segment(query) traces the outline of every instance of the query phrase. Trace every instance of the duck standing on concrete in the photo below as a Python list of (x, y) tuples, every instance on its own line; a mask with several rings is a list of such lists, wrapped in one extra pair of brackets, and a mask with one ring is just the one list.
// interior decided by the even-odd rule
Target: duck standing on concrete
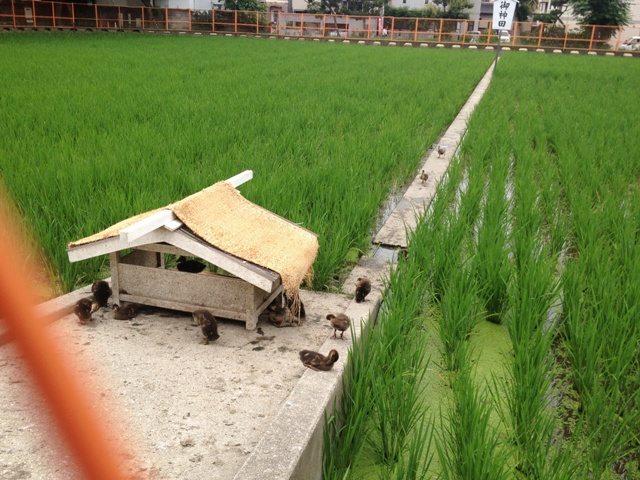
[(201, 327), (201, 330), (204, 337), (200, 343), (204, 345), (208, 345), (210, 340), (213, 341), (218, 339), (219, 337), (217, 325), (217, 321), (214, 315), (209, 311), (204, 309), (193, 311), (192, 315), (196, 324)]
[(438, 157), (439, 157), (445, 154), (446, 152), (447, 147), (442, 145), (438, 145), (437, 149), (438, 153)]
[(336, 315), (332, 314), (328, 314), (326, 317), (327, 320), (330, 320), (331, 325), (334, 329), (334, 333), (332, 338), (337, 338), (337, 331), (340, 330), (341, 332), (341, 339), (343, 339), (343, 335), (346, 330), (350, 328), (350, 320), (348, 316), (342, 313)]
[(85, 325), (89, 321), (93, 321), (92, 314), (99, 308), (99, 304), (94, 300), (90, 298), (82, 298), (75, 304), (74, 309), (74, 313), (78, 318), (80, 324)]
[(359, 277), (356, 282), (356, 288), (355, 299), (358, 304), (364, 301), (366, 297), (371, 291), (371, 284), (370, 280), (366, 277)]
[(108, 283), (104, 280), (100, 280), (93, 283), (91, 290), (94, 298), (100, 307), (106, 307), (108, 299), (112, 294), (112, 290)]
[(305, 367), (318, 371), (326, 371), (330, 370), (335, 362), (339, 359), (339, 354), (334, 348), (325, 356), (317, 352), (307, 350), (303, 350), (299, 352), (300, 359)]
[(179, 271), (193, 273), (199, 273), (203, 271), (206, 267), (206, 265), (196, 260), (187, 260), (184, 256), (180, 256), (177, 261), (177, 268)]
[(139, 307), (135, 304), (127, 304), (120, 306), (116, 304), (112, 305), (113, 311), (113, 318), (117, 320), (128, 320), (132, 319), (138, 315), (139, 311)]
[(420, 178), (422, 185), (425, 185), (428, 179), (429, 176), (423, 169), (420, 175)]

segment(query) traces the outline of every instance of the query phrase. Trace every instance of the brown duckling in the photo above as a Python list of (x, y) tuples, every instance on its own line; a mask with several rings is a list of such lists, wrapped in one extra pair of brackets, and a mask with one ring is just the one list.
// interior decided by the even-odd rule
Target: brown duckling
[(93, 283), (91, 290), (94, 298), (100, 307), (106, 307), (108, 299), (112, 294), (112, 290), (108, 283), (104, 280), (100, 280)]
[(132, 319), (138, 315), (139, 309), (138, 305), (130, 303), (119, 306), (116, 304), (112, 305), (113, 311), (113, 318), (117, 320), (128, 320)]
[(429, 176), (423, 169), (420, 175), (420, 178), (422, 185), (425, 185), (429, 177)]
[(331, 321), (331, 326), (333, 327), (334, 331), (332, 338), (337, 338), (337, 330), (341, 330), (341, 339), (343, 339), (344, 331), (350, 328), (350, 320), (348, 316), (342, 313), (336, 315), (332, 314), (327, 314), (326, 319)]
[(438, 157), (439, 157), (445, 154), (446, 152), (447, 147), (442, 145), (438, 145), (437, 152), (438, 150)]
[(78, 318), (79, 322), (83, 325), (87, 322), (93, 320), (92, 315), (99, 308), (99, 304), (94, 300), (90, 298), (82, 298), (75, 304), (74, 309), (74, 313)]
[(307, 350), (303, 350), (299, 352), (300, 359), (305, 367), (318, 371), (326, 371), (331, 369), (333, 365), (339, 358), (338, 352), (334, 349), (329, 352), (327, 356), (325, 356), (317, 352)]
[(201, 330), (204, 337), (200, 343), (204, 345), (208, 345), (210, 340), (213, 341), (218, 339), (219, 337), (217, 325), (217, 321), (214, 315), (209, 311), (204, 309), (193, 311), (192, 315), (196, 324), (201, 327)]
[(371, 284), (370, 280), (366, 277), (359, 277), (356, 282), (356, 288), (355, 299), (358, 304), (364, 301), (366, 297), (371, 291)]
[(177, 268), (179, 271), (193, 273), (200, 273), (206, 268), (205, 264), (196, 260), (187, 260), (184, 256), (180, 256), (177, 261)]
[(279, 328), (282, 327), (285, 321), (288, 321), (289, 326), (292, 326), (293, 320), (293, 316), (290, 310), (286, 308), (272, 304), (269, 308), (268, 316), (271, 323)]

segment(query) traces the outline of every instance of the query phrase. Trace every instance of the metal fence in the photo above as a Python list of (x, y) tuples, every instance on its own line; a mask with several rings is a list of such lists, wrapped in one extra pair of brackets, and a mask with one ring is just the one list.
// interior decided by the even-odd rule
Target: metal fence
[[(492, 47), (498, 43), (498, 38), (489, 21), (338, 15), (327, 15), (303, 13), (261, 12), (218, 10), (196, 10), (176, 8), (157, 8), (53, 2), (31, 1), (0, 2), (0, 28), (12, 30), (80, 30), (151, 31), (289, 37), (330, 40), (334, 39), (373, 42), (400, 42), (412, 44), (440, 44), (446, 46), (463, 46)], [(501, 47), (613, 52), (625, 51), (622, 41), (623, 27), (545, 24), (536, 22), (515, 22), (510, 35), (510, 41), (501, 43)], [(625, 27), (625, 36), (640, 35), (637, 27)]]

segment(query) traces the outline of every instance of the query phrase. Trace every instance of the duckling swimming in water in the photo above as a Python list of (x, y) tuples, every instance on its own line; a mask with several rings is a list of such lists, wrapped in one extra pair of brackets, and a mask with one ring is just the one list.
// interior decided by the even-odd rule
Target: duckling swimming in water
[(112, 294), (112, 290), (108, 283), (104, 280), (100, 280), (93, 283), (91, 290), (94, 298), (97, 302), (100, 307), (106, 307), (108, 299)]
[(112, 305), (113, 311), (113, 318), (117, 320), (128, 320), (132, 319), (138, 315), (139, 311), (139, 307), (135, 304), (127, 304), (120, 306), (116, 304)]
[(201, 330), (204, 337), (200, 343), (204, 345), (208, 345), (210, 340), (213, 341), (218, 339), (219, 337), (217, 325), (217, 321), (214, 315), (209, 311), (204, 309), (193, 311), (192, 315), (196, 324), (201, 327)]
[(93, 320), (92, 315), (99, 308), (99, 304), (95, 301), (90, 298), (82, 298), (75, 304), (74, 309), (74, 313), (78, 318), (79, 322), (83, 325), (87, 322)]
[(196, 260), (187, 260), (184, 256), (180, 256), (177, 261), (177, 268), (179, 271), (193, 273), (199, 273), (203, 271), (206, 267), (206, 265)]
[(359, 277), (356, 282), (356, 288), (355, 299), (357, 303), (363, 302), (368, 294), (370, 293), (371, 289), (371, 285), (370, 280), (366, 277)]
[(325, 356), (317, 352), (307, 350), (303, 350), (299, 352), (300, 359), (305, 367), (318, 371), (327, 371), (331, 369), (333, 365), (339, 358), (338, 352), (334, 349)]
[(345, 330), (349, 329), (350, 325), (350, 320), (348, 316), (342, 313), (336, 315), (332, 314), (327, 314), (326, 319), (331, 321), (331, 325), (334, 329), (334, 333), (332, 338), (337, 338), (337, 330), (341, 331), (341, 339), (343, 339), (343, 335)]

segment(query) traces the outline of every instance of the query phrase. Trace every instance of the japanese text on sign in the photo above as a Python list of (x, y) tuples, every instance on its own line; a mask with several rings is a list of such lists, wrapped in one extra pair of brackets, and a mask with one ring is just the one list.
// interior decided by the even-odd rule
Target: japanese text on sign
[(517, 1), (515, 0), (495, 0), (493, 6), (493, 29), (498, 30), (510, 30), (512, 27), (512, 23)]

